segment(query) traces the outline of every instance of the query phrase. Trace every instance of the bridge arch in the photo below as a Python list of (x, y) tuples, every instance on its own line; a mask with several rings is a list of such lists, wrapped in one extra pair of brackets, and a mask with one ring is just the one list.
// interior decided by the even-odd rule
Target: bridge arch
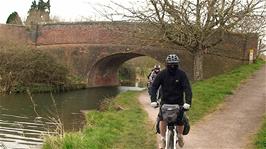
[(119, 85), (118, 72), (119, 67), (125, 62), (131, 59), (142, 56), (150, 56), (138, 53), (116, 53), (114, 54), (103, 57), (95, 63), (89, 71), (87, 75), (88, 75), (88, 85), (89, 87), (102, 86), (114, 86)]

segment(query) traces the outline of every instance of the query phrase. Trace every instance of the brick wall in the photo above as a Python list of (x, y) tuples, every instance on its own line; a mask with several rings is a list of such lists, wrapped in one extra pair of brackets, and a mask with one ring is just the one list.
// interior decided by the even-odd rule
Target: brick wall
[[(220, 44), (215, 48), (210, 50), (210, 52), (204, 56), (204, 62), (203, 66), (204, 72), (204, 78), (208, 78), (212, 76), (226, 72), (231, 70), (245, 63), (248, 63), (249, 59), (249, 49), (254, 49), (256, 53), (258, 38), (255, 34), (251, 35), (247, 38), (247, 37), (241, 34), (226, 34), (224, 39), (222, 43)], [(256, 56), (256, 55), (255, 53), (254, 56), (254, 60)]]
[(84, 43), (89, 44), (115, 44), (119, 43), (122, 44), (126, 37), (125, 36), (125, 32), (121, 32), (119, 27), (115, 27), (110, 24), (106, 23), (71, 23), (67, 24), (59, 24), (43, 25), (38, 27), (38, 36), (37, 45), (41, 45), (62, 44), (80, 44)]
[(9, 41), (15, 42), (21, 44), (27, 44), (31, 45), (34, 44), (32, 36), (31, 31), (24, 26), (12, 25), (10, 25), (0, 24), (0, 41), (4, 42)]

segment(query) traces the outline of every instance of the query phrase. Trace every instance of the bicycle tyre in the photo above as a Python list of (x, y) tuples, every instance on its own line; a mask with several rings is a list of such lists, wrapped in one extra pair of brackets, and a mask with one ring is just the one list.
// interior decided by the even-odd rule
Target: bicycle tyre
[(174, 149), (174, 131), (173, 130), (169, 130), (168, 134), (167, 138), (168, 136), (167, 149)]

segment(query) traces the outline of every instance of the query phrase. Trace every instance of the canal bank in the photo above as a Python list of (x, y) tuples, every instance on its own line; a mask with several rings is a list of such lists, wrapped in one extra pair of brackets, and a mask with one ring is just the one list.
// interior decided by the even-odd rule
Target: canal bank
[(142, 88), (128, 87), (105, 87), (103, 88), (93, 88), (82, 90), (67, 92), (53, 94), (55, 104), (54, 104), (50, 94), (33, 94), (32, 98), (36, 106), (34, 107), (32, 102), (29, 96), (24, 94), (10, 95), (4, 95), (0, 96), (0, 142), (6, 143), (4, 145), (15, 146), (25, 146), (40, 146), (43, 142), (43, 137), (47, 134), (53, 134), (54, 124), (48, 119), (57, 116), (55, 111), (56, 109), (61, 120), (64, 125), (66, 132), (75, 131), (79, 131), (83, 126), (85, 118), (81, 111), (86, 110), (90, 110), (97, 109), (100, 102), (106, 98), (110, 98), (115, 96), (120, 93), (129, 90), (139, 90)]
[(157, 138), (153, 137), (155, 132), (152, 128), (153, 123), (148, 123), (148, 117), (146, 113), (142, 108), (140, 104), (137, 99), (140, 92), (135, 92), (132, 91), (128, 92), (124, 92), (120, 94), (112, 100), (108, 100), (101, 106), (100, 111), (92, 111), (88, 112), (86, 116), (87, 122), (86, 126), (81, 132), (71, 133), (67, 133), (60, 137), (51, 137), (47, 139), (43, 147), (44, 149), (63, 148), (81, 149), (112, 148), (121, 148), (126, 149), (139, 148), (143, 148), (147, 149), (151, 148), (155, 148), (156, 144), (156, 139)]

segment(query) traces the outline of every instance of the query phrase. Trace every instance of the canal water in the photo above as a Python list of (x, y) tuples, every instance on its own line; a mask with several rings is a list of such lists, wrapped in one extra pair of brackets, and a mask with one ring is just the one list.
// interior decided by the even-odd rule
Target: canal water
[(129, 90), (141, 90), (141, 88), (131, 87), (104, 87), (102, 88), (93, 88), (63, 93), (53, 94), (35, 94), (31, 97), (25, 94), (0, 96), (0, 149), (4, 148), (5, 145), (9, 148), (30, 148), (39, 148), (42, 144), (44, 136), (48, 133), (52, 134), (56, 133), (55, 131), (56, 123), (55, 119), (59, 116), (64, 126), (65, 131), (76, 131), (81, 129), (84, 124), (84, 116), (81, 111), (85, 111), (97, 109), (101, 101), (114, 96), (121, 92)]

